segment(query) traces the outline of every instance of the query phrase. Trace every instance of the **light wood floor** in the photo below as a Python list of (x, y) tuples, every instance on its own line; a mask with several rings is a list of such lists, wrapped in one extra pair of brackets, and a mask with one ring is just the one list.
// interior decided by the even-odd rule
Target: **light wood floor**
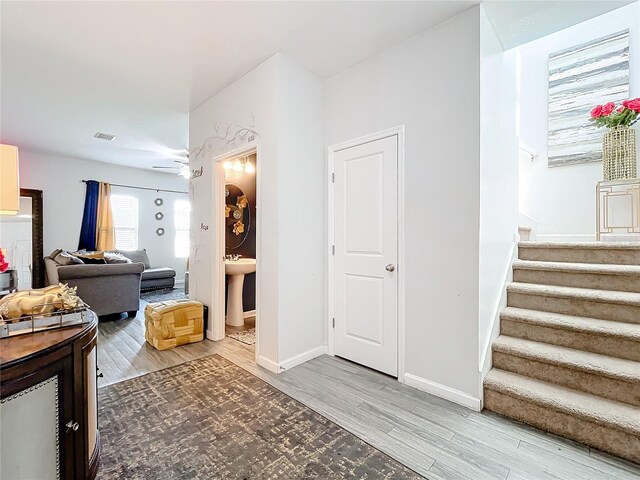
[(255, 364), (253, 347), (228, 338), (218, 342), (205, 341), (161, 352), (145, 344), (143, 317), (99, 323), (98, 364), (104, 375), (98, 382), (102, 386), (212, 354), (218, 353), (348, 430), (382, 451), (430, 479), (498, 479), (505, 480), (542, 479), (595, 480), (640, 479), (640, 466), (618, 459), (576, 443), (546, 433), (488, 412), (478, 413), (403, 385), (391, 378), (335, 357), (322, 356), (278, 375), (266, 371)]

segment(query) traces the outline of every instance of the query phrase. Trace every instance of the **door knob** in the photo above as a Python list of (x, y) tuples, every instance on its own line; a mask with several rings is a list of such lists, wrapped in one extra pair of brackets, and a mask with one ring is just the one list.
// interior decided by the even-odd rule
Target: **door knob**
[(392, 272), (395, 271), (395, 266), (393, 264), (388, 264), (385, 268), (388, 272)]

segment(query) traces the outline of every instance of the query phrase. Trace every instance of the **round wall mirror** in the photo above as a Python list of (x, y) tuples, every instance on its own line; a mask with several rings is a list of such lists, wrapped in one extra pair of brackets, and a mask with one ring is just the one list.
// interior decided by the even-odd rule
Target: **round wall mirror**
[(233, 184), (227, 184), (225, 187), (226, 200), (225, 205), (225, 233), (226, 249), (235, 249), (241, 246), (247, 238), (250, 228), (251, 219), (250, 212), (250, 208), (247, 197), (239, 187)]

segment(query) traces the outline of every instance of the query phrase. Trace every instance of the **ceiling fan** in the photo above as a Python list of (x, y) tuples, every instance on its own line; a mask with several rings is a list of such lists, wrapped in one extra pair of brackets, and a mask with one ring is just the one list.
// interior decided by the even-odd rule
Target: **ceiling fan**
[(153, 165), (152, 169), (168, 169), (177, 170), (177, 174), (182, 176), (185, 178), (189, 179), (191, 175), (191, 172), (189, 168), (189, 162), (188, 162), (189, 155), (188, 153), (185, 154), (188, 161), (177, 160), (172, 161), (178, 165), (166, 166)]

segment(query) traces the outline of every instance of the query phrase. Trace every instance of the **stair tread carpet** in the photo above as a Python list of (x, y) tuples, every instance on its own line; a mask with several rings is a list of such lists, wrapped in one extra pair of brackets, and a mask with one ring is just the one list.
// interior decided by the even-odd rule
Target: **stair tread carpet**
[(580, 249), (603, 250), (623, 250), (632, 251), (637, 250), (640, 256), (640, 242), (548, 242), (526, 241), (522, 241), (518, 243), (520, 248), (558, 249)]
[(627, 404), (610, 400), (597, 396), (505, 371), (494, 368), (486, 375), (484, 383), (485, 387), (519, 398), (532, 402), (540, 406), (586, 419), (593, 422), (630, 433), (635, 436), (640, 435), (640, 408)]
[(500, 335), (493, 344), (494, 351), (500, 352), (536, 361), (560, 366), (589, 373), (602, 375), (607, 377), (638, 384), (640, 389), (640, 362), (579, 350), (518, 338)]
[(615, 337), (640, 342), (640, 324), (635, 324), (577, 316), (512, 307), (507, 307), (502, 311), (500, 316), (501, 320), (510, 320), (565, 330)]
[(516, 260), (513, 264), (513, 269), (519, 269), (549, 271), (567, 273), (581, 273), (592, 274), (615, 275), (638, 276), (638, 279), (631, 279), (640, 283), (640, 265), (608, 264), (581, 263), (565, 262), (537, 261), (535, 260)]
[(507, 286), (507, 292), (534, 295), (583, 300), (605, 303), (609, 303), (634, 306), (640, 306), (640, 293), (632, 292), (624, 292), (561, 286), (533, 284), (527, 283), (514, 282)]

